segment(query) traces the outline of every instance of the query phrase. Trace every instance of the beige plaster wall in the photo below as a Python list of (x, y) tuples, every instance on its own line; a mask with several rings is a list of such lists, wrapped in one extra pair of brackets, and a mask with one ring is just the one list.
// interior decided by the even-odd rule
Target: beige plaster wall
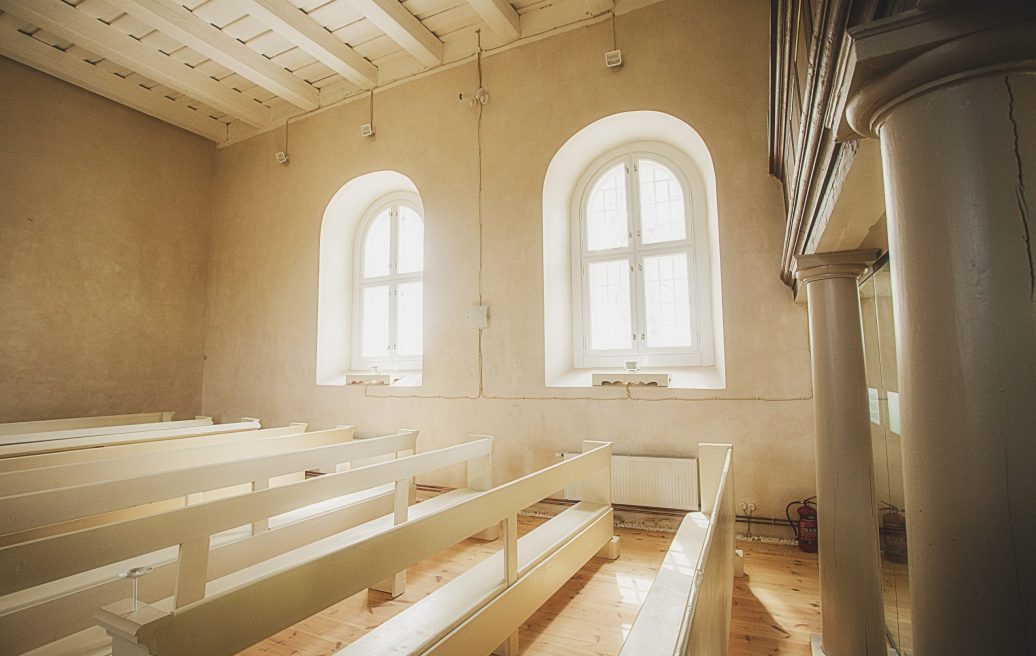
[[(757, 514), (782, 515), (786, 501), (813, 494), (812, 397), (805, 307), (794, 303), (777, 276), (783, 233), (781, 186), (767, 174), (768, 4), (759, 1), (715, 4), (702, 0), (669, 0), (617, 18), (617, 34), (627, 64), (617, 72), (604, 67), (602, 53), (611, 47), (611, 25), (602, 22), (485, 58), (485, 84), (491, 96), (481, 125), (483, 268), (481, 288), (492, 318), (482, 337), (483, 371), (480, 390), (478, 334), (466, 326), (465, 311), (479, 299), (478, 138), (476, 112), (456, 97), (477, 87), (474, 63), (448, 70), (376, 94), (376, 138), (362, 139), (357, 130), (366, 119), (367, 102), (352, 102), (291, 124), (289, 167), (274, 163), (285, 135), (274, 131), (218, 151), (203, 411), (228, 419), (251, 414), (276, 424), (303, 419), (316, 428), (351, 422), (368, 435), (410, 426), (422, 430), (422, 449), (454, 443), (473, 431), (497, 436), (496, 465), (502, 480), (554, 461), (555, 451), (577, 450), (581, 439), (609, 439), (621, 454), (694, 455), (699, 441), (730, 441), (736, 445), (736, 500), (756, 502)], [(544, 388), (543, 376), (542, 184), (551, 157), (572, 134), (600, 117), (639, 108), (671, 113), (697, 129), (712, 152), (717, 173), (728, 388), (721, 390), (631, 390)], [(397, 170), (415, 181), (426, 210), (425, 346), (424, 383), (420, 388), (327, 387), (315, 385), (318, 253), (321, 216), (333, 193), (353, 177), (384, 169)], [(458, 479), (443, 474), (427, 481), (448, 484)]]
[(215, 149), (210, 142), (11, 61), (0, 56), (0, 332), (0, 422), (173, 409), (188, 416), (200, 412), (205, 322), (209, 208)]

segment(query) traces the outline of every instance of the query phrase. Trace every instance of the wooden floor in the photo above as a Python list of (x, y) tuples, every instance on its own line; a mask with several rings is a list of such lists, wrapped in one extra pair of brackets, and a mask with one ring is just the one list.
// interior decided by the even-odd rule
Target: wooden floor
[[(667, 533), (619, 529), (622, 556), (616, 561), (592, 560), (520, 628), (521, 653), (529, 656), (617, 655), (673, 536)], [(735, 580), (730, 652), (732, 656), (783, 654), (809, 655), (809, 634), (819, 632), (819, 597), (816, 555), (805, 554), (792, 547), (744, 542), (746, 578)], [(500, 541), (489, 543), (468, 540), (408, 570), (407, 593), (394, 600), (375, 592), (362, 592), (244, 651), (243, 655), (328, 656), (499, 549)], [(522, 516), (519, 521), (522, 534), (545, 520)]]

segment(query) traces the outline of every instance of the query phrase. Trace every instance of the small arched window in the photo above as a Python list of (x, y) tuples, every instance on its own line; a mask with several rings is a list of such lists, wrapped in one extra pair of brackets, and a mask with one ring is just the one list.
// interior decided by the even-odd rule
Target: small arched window
[(621, 367), (632, 359), (641, 367), (712, 365), (711, 341), (702, 335), (711, 310), (704, 300), (708, 293), (707, 251), (704, 236), (704, 218), (697, 215), (692, 189), (679, 152), (660, 143), (635, 143), (615, 149), (596, 161), (583, 175), (575, 195), (572, 214), (574, 351), (577, 367)]
[(424, 229), (420, 201), (414, 193), (399, 192), (383, 197), (372, 205), (362, 220), (357, 234), (354, 317), (353, 361), (354, 369), (420, 370), (423, 352), (423, 301)]

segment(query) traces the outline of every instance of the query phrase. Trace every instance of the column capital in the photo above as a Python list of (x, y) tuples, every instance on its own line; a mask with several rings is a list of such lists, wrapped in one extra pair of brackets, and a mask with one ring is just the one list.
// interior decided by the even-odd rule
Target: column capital
[(1036, 70), (1036, 3), (1006, 0), (997, 0), (987, 3), (957, 3), (901, 13), (850, 29), (841, 52), (837, 73), (836, 96), (832, 109), (839, 140), (877, 136), (878, 127), (895, 107), (914, 97), (964, 79), (987, 75)]
[(868, 271), (870, 267), (878, 258), (881, 252), (877, 249), (865, 249), (861, 250), (829, 252), (795, 256), (794, 262), (794, 274), (797, 280), (804, 284), (823, 279), (840, 278), (848, 278), (857, 279)]

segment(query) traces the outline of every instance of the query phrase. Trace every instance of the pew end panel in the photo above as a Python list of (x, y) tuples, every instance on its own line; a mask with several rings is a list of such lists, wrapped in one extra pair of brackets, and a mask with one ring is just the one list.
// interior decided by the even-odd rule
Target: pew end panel
[(699, 471), (701, 511), (689, 513), (681, 523), (656, 577), (620, 651), (620, 656), (726, 656), (728, 647), (735, 561), (735, 516), (733, 482), (733, 448), (727, 444), (699, 444)]

